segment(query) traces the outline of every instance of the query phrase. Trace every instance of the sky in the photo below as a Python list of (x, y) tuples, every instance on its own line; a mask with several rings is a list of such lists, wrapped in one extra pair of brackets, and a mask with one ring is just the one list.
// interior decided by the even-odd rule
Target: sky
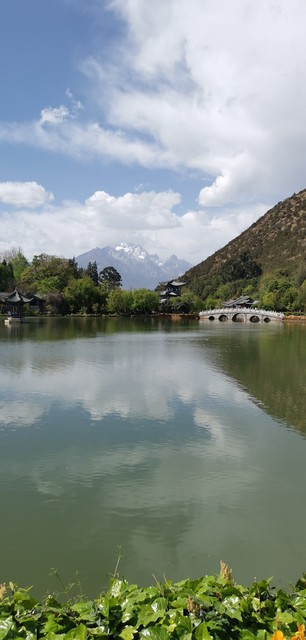
[(243, 231), (276, 203), (306, 187), (306, 49), (305, 40), (306, 6), (305, 0), (128, 0), (0, 0), (0, 256), (19, 247), (29, 260), (42, 253), (72, 257), (94, 248), (126, 242), (139, 245), (164, 259), (174, 253), (196, 265)]

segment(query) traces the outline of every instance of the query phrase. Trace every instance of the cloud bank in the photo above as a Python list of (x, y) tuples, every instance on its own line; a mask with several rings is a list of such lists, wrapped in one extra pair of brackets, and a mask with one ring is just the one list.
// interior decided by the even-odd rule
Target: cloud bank
[[(181, 256), (196, 264), (244, 229), (276, 202), (305, 187), (306, 157), (304, 150), (306, 145), (306, 55), (304, 32), (306, 6), (303, 0), (259, 0), (255, 3), (250, 0), (206, 0), (156, 0), (151, 5), (145, 0), (112, 0), (106, 5), (113, 21), (121, 27), (106, 52), (97, 39), (86, 57), (79, 64), (79, 72), (87, 86), (81, 104), (67, 88), (64, 104), (38, 107), (37, 118), (30, 121), (0, 122), (0, 141), (14, 145), (26, 145), (85, 162), (109, 162), (149, 169), (194, 172), (203, 179), (203, 186), (194, 194), (199, 204), (191, 210), (185, 207), (182, 195), (172, 188), (114, 196), (103, 189), (103, 181), (84, 202), (66, 202), (50, 208), (52, 195), (35, 182), (17, 183), (9, 182), (0, 184), (0, 202), (20, 208), (19, 214), (5, 211), (1, 221), (3, 242), (11, 243), (17, 234), (28, 255), (41, 250), (72, 254), (109, 243), (134, 240), (164, 256), (169, 246)], [(37, 213), (28, 210), (41, 207)], [(180, 216), (175, 208), (180, 204)], [(11, 225), (16, 225), (14, 237)]]
[[(180, 194), (171, 191), (159, 192), (126, 193), (122, 196), (116, 197), (103, 191), (97, 191), (83, 202), (73, 201), (65, 201), (59, 206), (50, 203), (51, 197), (42, 186), (36, 185), (37, 194), (29, 188), (29, 183), (25, 183), (23, 191), (19, 184), (14, 193), (1, 198), (3, 202), (9, 202), (16, 205), (16, 209), (4, 210), (0, 216), (0, 238), (6, 239), (0, 243), (0, 252), (4, 252), (7, 248), (21, 247), (27, 258), (31, 260), (34, 254), (47, 253), (69, 257), (80, 254), (96, 246), (115, 245), (122, 241), (141, 244), (151, 253), (158, 253), (163, 259), (175, 252), (179, 257), (187, 257), (192, 264), (196, 264), (231, 238), (233, 229), (242, 230), (251, 224), (261, 211), (257, 207), (244, 210), (243, 214), (238, 210), (233, 209), (225, 214), (211, 217), (202, 210), (188, 211), (179, 216), (175, 211), (175, 207), (180, 201)], [(0, 202), (3, 187), (0, 182)], [(25, 206), (26, 194), (29, 204)]]

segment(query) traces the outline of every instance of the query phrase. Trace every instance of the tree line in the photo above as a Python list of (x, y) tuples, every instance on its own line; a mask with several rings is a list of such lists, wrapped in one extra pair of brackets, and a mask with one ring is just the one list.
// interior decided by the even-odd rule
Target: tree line
[(261, 265), (251, 258), (249, 254), (245, 251), (240, 254), (225, 261), (215, 269), (204, 275), (195, 267), (191, 278), (187, 279), (189, 288), (203, 300), (203, 309), (221, 307), (224, 302), (242, 295), (250, 296), (255, 300), (258, 307), (266, 309), (292, 313), (306, 312), (306, 259), (302, 257), (298, 266), (294, 273), (290, 272), (285, 264), (283, 269), (268, 272), (262, 270)]
[(34, 256), (31, 263), (27, 260), (20, 249), (4, 253), (0, 265), (0, 291), (11, 291), (16, 287), (28, 295), (36, 295), (43, 298), (46, 312), (63, 315), (70, 314), (102, 314), (139, 315), (156, 313), (161, 311), (165, 313), (190, 313), (200, 309), (202, 305), (201, 300), (191, 293), (183, 293), (181, 297), (165, 303), (161, 309), (159, 292), (145, 289), (122, 290), (121, 276), (113, 266), (108, 266), (99, 272), (96, 261), (89, 262), (86, 268), (79, 267), (75, 258), (69, 259), (43, 253)]
[(161, 305), (158, 286), (154, 292), (143, 288), (130, 291), (122, 289), (121, 276), (114, 267), (108, 266), (98, 273), (97, 262), (89, 262), (86, 268), (79, 267), (75, 258), (69, 259), (43, 253), (35, 256), (30, 263), (19, 248), (2, 254), (0, 262), (0, 291), (11, 291), (16, 287), (26, 294), (34, 294), (43, 297), (46, 311), (57, 314), (117, 314), (122, 315), (162, 313), (196, 313), (201, 310), (222, 306), (225, 301), (243, 295), (251, 296), (261, 308), (287, 312), (306, 312), (306, 261), (302, 260), (295, 275), (289, 274), (286, 269), (272, 273), (262, 273), (261, 267), (244, 252), (239, 256), (224, 263), (216, 273), (212, 273), (207, 277), (194, 277), (193, 281), (188, 282), (180, 297), (169, 299)]

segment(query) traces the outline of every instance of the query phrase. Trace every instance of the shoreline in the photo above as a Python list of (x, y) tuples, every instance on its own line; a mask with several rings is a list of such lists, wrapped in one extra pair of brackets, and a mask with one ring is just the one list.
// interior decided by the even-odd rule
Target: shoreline
[(306, 315), (304, 316), (289, 315), (284, 317), (284, 322), (287, 323), (300, 323), (305, 324), (306, 322)]

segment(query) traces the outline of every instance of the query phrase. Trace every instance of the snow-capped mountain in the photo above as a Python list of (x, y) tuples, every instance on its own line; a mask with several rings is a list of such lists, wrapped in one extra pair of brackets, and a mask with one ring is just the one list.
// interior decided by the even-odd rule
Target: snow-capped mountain
[(114, 247), (107, 246), (103, 248), (95, 248), (76, 257), (77, 262), (79, 267), (87, 268), (89, 262), (96, 261), (99, 272), (108, 266), (113, 266), (121, 275), (123, 289), (135, 289), (140, 288), (155, 289), (159, 282), (176, 278), (186, 272), (192, 265), (188, 262), (173, 255), (163, 262), (157, 254), (149, 254), (142, 246), (124, 243), (121, 243)]

